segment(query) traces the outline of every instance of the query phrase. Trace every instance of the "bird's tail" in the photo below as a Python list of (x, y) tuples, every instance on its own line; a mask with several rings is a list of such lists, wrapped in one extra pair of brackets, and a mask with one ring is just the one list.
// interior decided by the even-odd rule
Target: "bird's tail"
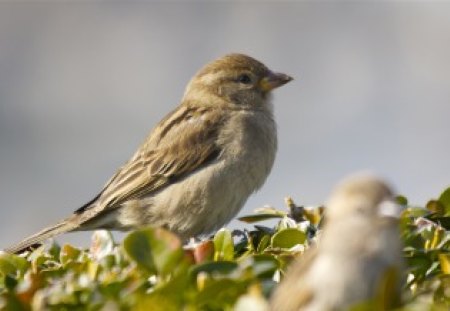
[(79, 227), (78, 223), (69, 218), (61, 221), (56, 224), (44, 229), (33, 235), (32, 235), (18, 243), (7, 248), (4, 251), (8, 253), (20, 253), (40, 243), (45, 240), (53, 237), (60, 234), (68, 232), (73, 231)]

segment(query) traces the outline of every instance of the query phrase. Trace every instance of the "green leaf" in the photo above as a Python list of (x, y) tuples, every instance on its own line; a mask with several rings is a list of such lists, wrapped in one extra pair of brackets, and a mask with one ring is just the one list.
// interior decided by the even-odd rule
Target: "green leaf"
[(273, 235), (271, 241), (271, 246), (274, 248), (282, 248), (286, 249), (294, 247), (296, 245), (300, 244), (304, 244), (306, 240), (306, 234), (298, 229), (294, 228), (288, 228), (280, 231)]
[(406, 206), (408, 205), (408, 201), (406, 197), (401, 195), (399, 195), (395, 197), (395, 199), (396, 203), (402, 206)]
[(197, 294), (196, 299), (197, 310), (231, 310), (231, 308), (235, 303), (239, 296), (245, 293), (248, 286), (247, 282), (243, 281), (227, 279), (219, 279), (217, 280), (211, 279), (206, 284), (205, 288)]
[(429, 215), (429, 211), (423, 208), (411, 207), (405, 209), (402, 214), (403, 217), (411, 217), (415, 218), (427, 215), (428, 213)]
[(195, 277), (197, 275), (202, 272), (215, 275), (216, 274), (220, 274), (225, 275), (230, 273), (238, 268), (238, 264), (236, 262), (228, 261), (218, 261), (216, 262), (210, 262), (194, 266), (191, 270), (191, 275)]
[(8, 274), (4, 276), (4, 284), (7, 289), (11, 291), (12, 290), (17, 286), (18, 282), (16, 279)]
[(137, 263), (141, 267), (150, 273), (158, 273), (164, 275), (169, 274), (181, 260), (184, 253), (181, 247), (181, 242), (176, 235), (162, 228), (147, 228), (131, 232), (124, 240), (123, 245), (125, 250), (129, 257)]
[(433, 214), (428, 217), (427, 218), (435, 222), (447, 230), (450, 230), (450, 218), (449, 216), (441, 217), (437, 215)]
[(439, 260), (442, 273), (445, 274), (449, 275), (450, 273), (450, 254), (445, 254), (441, 253), (443, 254), (439, 254)]
[(61, 248), (60, 253), (60, 262), (64, 265), (70, 262), (75, 261), (77, 260), (81, 253), (81, 250), (78, 249), (68, 244), (66, 244)]
[(425, 254), (416, 253), (411, 257), (406, 257), (409, 269), (414, 274), (416, 278), (423, 279), (426, 275), (426, 273), (434, 261)]
[(233, 239), (230, 231), (223, 228), (218, 231), (214, 237), (214, 260), (217, 261), (221, 260), (224, 261), (229, 260), (233, 260), (234, 256), (234, 248)]
[(30, 307), (25, 305), (19, 300), (17, 296), (11, 293), (7, 293), (1, 297), (3, 301), (4, 300), (1, 306), (2, 310), (13, 311), (27, 311), (32, 309)]
[(153, 258), (153, 253), (152, 249), (149, 235), (153, 233), (146, 231), (140, 230), (131, 233), (124, 239), (123, 246), (125, 250), (129, 257), (137, 263), (140, 268), (145, 269), (150, 273), (156, 273), (156, 269), (155, 264)]
[(240, 217), (237, 219), (239, 220), (246, 223), (253, 223), (262, 221), (270, 219), (282, 218), (286, 215), (272, 214), (250, 214), (252, 215), (248, 215)]
[(164, 295), (160, 293), (152, 293), (149, 295), (139, 295), (135, 303), (133, 310), (138, 311), (146, 311), (150, 310), (155, 311), (176, 311), (181, 310), (181, 306), (176, 300), (174, 301), (172, 296)]
[(0, 252), (0, 272), (6, 275), (10, 274), (14, 275), (18, 272), (23, 275), (30, 265), (25, 258), (12, 254), (2, 252), (1, 254)]
[(377, 285), (375, 299), (374, 310), (393, 310), (397, 308), (401, 305), (400, 298), (399, 283), (401, 276), (401, 271), (394, 267), (388, 267), (380, 277)]
[(440, 201), (436, 200), (431, 200), (426, 204), (426, 208), (431, 212), (438, 215), (444, 215), (445, 213), (445, 207)]
[(140, 301), (138, 299), (137, 305), (142, 308), (139, 310), (185, 310), (183, 307), (183, 302), (185, 302), (185, 298), (189, 295), (192, 289), (192, 284), (189, 272), (189, 263), (185, 260), (178, 265), (169, 279), (164, 282), (158, 282), (151, 292), (139, 297)]
[(252, 265), (253, 271), (255, 275), (261, 278), (272, 278), (276, 270), (280, 268), (280, 263), (274, 256), (266, 254), (259, 254), (252, 257), (253, 261), (254, 261)]
[(257, 252), (260, 253), (262, 252), (270, 245), (271, 241), (271, 236), (267, 234), (264, 234), (261, 238), (257, 247)]
[(256, 209), (255, 214), (252, 214), (244, 216), (238, 218), (238, 220), (248, 223), (251, 223), (258, 222), (270, 219), (278, 218), (282, 218), (286, 216), (287, 216), (287, 212), (282, 211), (275, 209), (272, 207), (264, 207)]
[(443, 191), (438, 200), (445, 208), (446, 214), (450, 216), (450, 187), (449, 187), (444, 191)]

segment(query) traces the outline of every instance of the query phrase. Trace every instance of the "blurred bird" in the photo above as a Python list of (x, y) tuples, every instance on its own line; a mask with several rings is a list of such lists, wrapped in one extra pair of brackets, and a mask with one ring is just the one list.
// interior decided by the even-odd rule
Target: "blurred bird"
[(165, 227), (176, 233), (183, 239), (210, 232), (228, 222), (242, 207), (250, 195), (262, 186), (272, 168), (277, 147), (276, 125), (274, 121), (271, 91), (293, 80), (286, 74), (272, 72), (262, 63), (248, 56), (240, 54), (230, 54), (209, 63), (194, 76), (187, 86), (180, 105), (160, 121), (129, 161), (117, 171), (95, 198), (77, 210), (69, 217), (6, 249), (7, 252), (20, 252), (44, 240), (65, 232), (100, 229), (127, 230), (148, 225)]
[(398, 230), (398, 217), (402, 209), (393, 202), (392, 191), (382, 180), (366, 175), (356, 175), (345, 180), (337, 186), (327, 205), (324, 229), (316, 247), (312, 247), (289, 268), (284, 279), (274, 293), (271, 300), (271, 309), (275, 311), (314, 310), (347, 310), (352, 306), (366, 303), (378, 310), (385, 310), (396, 306), (399, 301), (399, 295), (402, 267), (402, 246)]

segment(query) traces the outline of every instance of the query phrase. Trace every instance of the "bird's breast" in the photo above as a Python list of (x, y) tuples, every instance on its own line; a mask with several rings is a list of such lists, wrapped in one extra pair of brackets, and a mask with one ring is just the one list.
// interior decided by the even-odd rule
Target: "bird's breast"
[(255, 191), (261, 187), (270, 172), (274, 162), (277, 148), (277, 141), (276, 126), (271, 113), (267, 111), (245, 111), (230, 118), (221, 132), (218, 140), (222, 150), (223, 150), (222, 161), (225, 161), (231, 172), (236, 168), (237, 177), (242, 178), (242, 182), (248, 184), (248, 188), (254, 188), (250, 191)]

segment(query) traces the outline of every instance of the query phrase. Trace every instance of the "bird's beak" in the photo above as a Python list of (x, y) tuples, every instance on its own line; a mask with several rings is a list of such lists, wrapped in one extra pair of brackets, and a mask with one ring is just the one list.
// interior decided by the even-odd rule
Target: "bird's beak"
[(383, 200), (379, 205), (378, 210), (379, 216), (392, 218), (399, 219), (403, 210), (403, 207), (392, 200)]
[(286, 74), (280, 73), (269, 72), (265, 77), (260, 80), (259, 85), (260, 87), (264, 92), (268, 92), (289, 82), (294, 79)]

